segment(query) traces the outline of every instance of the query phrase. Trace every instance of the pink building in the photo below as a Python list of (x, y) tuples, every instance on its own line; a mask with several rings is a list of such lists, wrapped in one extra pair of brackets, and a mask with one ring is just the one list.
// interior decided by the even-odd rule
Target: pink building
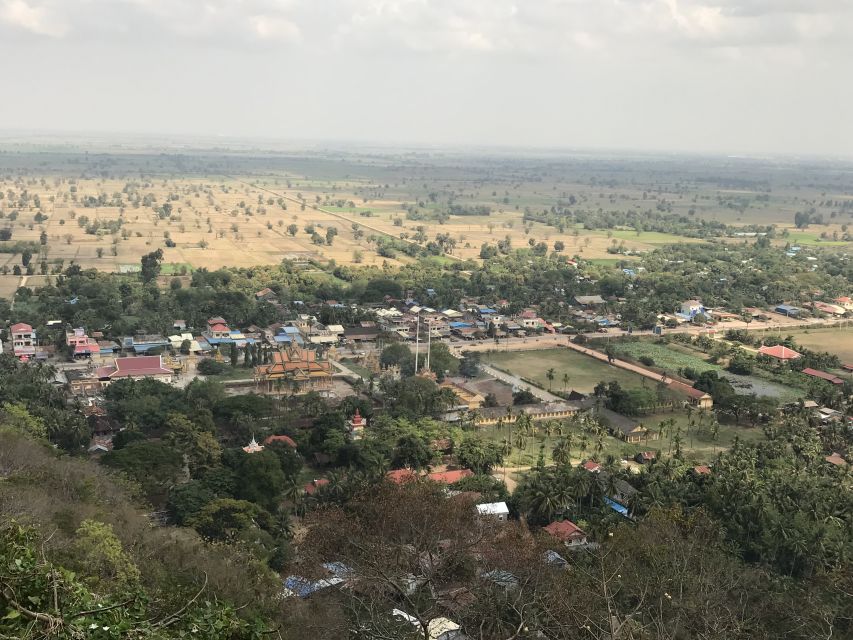
[(25, 323), (18, 323), (11, 326), (10, 331), (12, 340), (13, 352), (16, 357), (28, 359), (36, 354), (36, 335), (32, 327)]

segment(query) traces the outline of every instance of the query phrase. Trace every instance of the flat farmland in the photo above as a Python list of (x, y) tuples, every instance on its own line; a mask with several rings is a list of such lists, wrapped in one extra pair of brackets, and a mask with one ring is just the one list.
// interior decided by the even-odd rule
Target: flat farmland
[[(286, 258), (333, 260), (342, 264), (397, 265), (411, 261), (400, 249), (379, 251), (382, 238), (425, 246), (441, 243), (448, 260), (479, 259), (481, 245), (508, 241), (512, 249), (563, 242), (564, 253), (610, 265), (673, 242), (699, 242), (694, 238), (642, 228), (642, 224), (596, 228), (574, 218), (593, 212), (642, 221), (655, 213), (738, 224), (776, 224), (780, 237), (774, 242), (841, 247), (852, 212), (836, 204), (847, 199), (842, 178), (828, 174), (825, 193), (800, 178), (801, 169), (747, 163), (737, 160), (678, 160), (668, 157), (629, 159), (602, 157), (478, 157), (447, 153), (368, 151), (328, 152), (198, 150), (102, 149), (88, 153), (58, 144), (49, 152), (16, 148), (12, 154), (0, 147), (0, 225), (13, 231), (9, 243), (47, 241), (36, 260), (116, 271), (139, 262), (140, 255), (162, 247), (166, 264), (211, 268), (271, 264)], [(830, 224), (812, 225), (804, 230), (792, 229), (794, 214), (807, 208), (815, 209)], [(11, 270), (21, 257), (8, 253), (0, 259)], [(541, 222), (559, 209), (562, 222)], [(337, 233), (328, 244), (325, 232), (333, 226)], [(832, 204), (821, 203), (832, 192)]]
[[(384, 260), (368, 244), (365, 238), (357, 239), (350, 223), (334, 215), (285, 201), (286, 209), (269, 194), (237, 182), (217, 182), (182, 179), (148, 184), (139, 187), (138, 192), (150, 202), (150, 206), (132, 204), (126, 191), (127, 181), (62, 181), (27, 189), (33, 206), (17, 208), (11, 221), (8, 217), (4, 226), (12, 229), (12, 242), (38, 242), (43, 231), (48, 238), (42, 257), (52, 264), (59, 261), (107, 271), (118, 271), (122, 265), (138, 265), (141, 255), (162, 247), (165, 262), (215, 269), (224, 266), (245, 267), (279, 262), (285, 258), (333, 259), (343, 263), (381, 264)], [(87, 198), (96, 199), (103, 194), (121, 201), (123, 206), (94, 205)], [(11, 265), (20, 263), (12, 254), (1, 254), (0, 260)], [(326, 243), (326, 232), (332, 226), (337, 232), (330, 245)], [(312, 229), (323, 242), (322, 246), (313, 241)], [(168, 214), (161, 214), (163, 205), (169, 205)], [(14, 187), (0, 183), (0, 188), (7, 190)], [(287, 228), (296, 224), (295, 234)]]

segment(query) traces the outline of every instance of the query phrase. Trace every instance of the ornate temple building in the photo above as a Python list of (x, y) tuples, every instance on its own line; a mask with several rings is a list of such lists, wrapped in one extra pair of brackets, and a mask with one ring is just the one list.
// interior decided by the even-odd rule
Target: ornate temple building
[(318, 356), (316, 351), (294, 345), (279, 350), (271, 354), (272, 358), (270, 363), (257, 366), (255, 370), (255, 378), (257, 386), (264, 386), (267, 391), (274, 391), (279, 380), (291, 388), (301, 392), (305, 391), (326, 389), (331, 386), (333, 370), (329, 360)]

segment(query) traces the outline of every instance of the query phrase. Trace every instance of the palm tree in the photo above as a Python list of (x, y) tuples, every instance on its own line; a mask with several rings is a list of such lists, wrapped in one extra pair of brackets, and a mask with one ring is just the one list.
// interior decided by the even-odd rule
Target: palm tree
[(549, 368), (546, 372), (546, 378), (548, 379), (549, 385), (549, 391), (551, 391), (552, 385), (552, 383), (555, 378), (555, 370), (552, 366), (552, 368)]
[(529, 415), (525, 413), (521, 413), (516, 420), (516, 424), (517, 430), (521, 431), (525, 433), (525, 435), (529, 435), (531, 431), (532, 423), (531, 419)]
[(551, 521), (556, 513), (565, 507), (565, 503), (561, 494), (552, 487), (538, 479), (534, 481), (530, 491), (530, 496), (528, 504), (528, 513), (544, 521)]
[(604, 448), (604, 433), (599, 433), (596, 440), (595, 447), (596, 453), (600, 456), (601, 452)]
[(681, 455), (681, 451), (682, 437), (680, 431), (680, 427), (676, 432), (675, 436), (673, 440), (675, 444), (675, 457), (680, 459)]
[(523, 430), (518, 429), (515, 434), (515, 440), (514, 442), (515, 446), (519, 451), (519, 462), (520, 460), (520, 456), (526, 447), (527, 437)]
[(582, 454), (582, 458), (584, 455), (589, 443), (588, 436), (584, 433), (581, 437), (579, 443), (581, 450)]
[(571, 460), (571, 452), (570, 445), (566, 439), (560, 439), (553, 448), (552, 455), (555, 462), (559, 465), (569, 465)]
[[(597, 481), (596, 474), (591, 474), (583, 470), (575, 469), (572, 478), (572, 484), (571, 489), (576, 505), (580, 506), (580, 501), (589, 494), (593, 482)], [(577, 473), (577, 471), (581, 471), (581, 473)]]
[(564, 373), (562, 377), (564, 392), (567, 391), (570, 379), (570, 377), (568, 373)]

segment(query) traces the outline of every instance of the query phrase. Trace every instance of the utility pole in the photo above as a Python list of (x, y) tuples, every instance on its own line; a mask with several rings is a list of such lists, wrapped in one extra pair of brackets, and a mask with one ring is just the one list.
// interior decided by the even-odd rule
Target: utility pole
[(418, 372), (419, 348), (420, 314), (419, 310), (417, 314), (416, 333), (416, 342), (415, 365), (415, 374), (419, 373)]
[(427, 319), (428, 342), (428, 347), (426, 359), (426, 368), (429, 369), (430, 367), (430, 360), (431, 338), (431, 329), (429, 321)]

